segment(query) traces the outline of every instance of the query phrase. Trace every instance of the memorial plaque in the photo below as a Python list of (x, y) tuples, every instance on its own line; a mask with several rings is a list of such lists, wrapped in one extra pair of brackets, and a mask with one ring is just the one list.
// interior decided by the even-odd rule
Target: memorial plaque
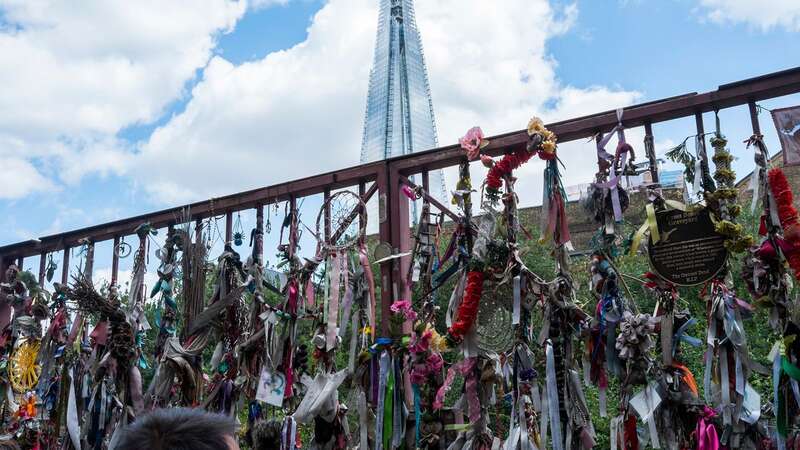
[(649, 248), (650, 265), (654, 272), (671, 283), (684, 286), (701, 284), (713, 278), (724, 268), (728, 254), (724, 246), (724, 236), (716, 233), (708, 209), (691, 211), (670, 210), (658, 212), (656, 216), (660, 237), (660, 242), (653, 244), (651, 236)]

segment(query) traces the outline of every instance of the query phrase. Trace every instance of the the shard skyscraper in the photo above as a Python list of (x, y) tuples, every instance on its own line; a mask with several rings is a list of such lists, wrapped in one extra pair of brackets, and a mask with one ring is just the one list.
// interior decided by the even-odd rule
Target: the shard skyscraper
[[(438, 146), (434, 114), (421, 40), (415, 17), (413, 0), (380, 0), (380, 11), (373, 65), (370, 77), (361, 153), (362, 163), (434, 148)], [(438, 170), (429, 174), (430, 193), (439, 200), (444, 200), (445, 189), (442, 171)]]

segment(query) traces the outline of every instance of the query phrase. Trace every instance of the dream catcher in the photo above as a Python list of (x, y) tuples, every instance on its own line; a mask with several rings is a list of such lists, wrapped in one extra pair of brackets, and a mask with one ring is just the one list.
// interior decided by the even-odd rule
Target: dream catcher
[(120, 258), (126, 258), (131, 254), (132, 250), (132, 246), (126, 242), (124, 237), (122, 237), (119, 243), (114, 249), (114, 253)]
[[(329, 253), (339, 251), (345, 251), (356, 247), (365, 238), (366, 220), (359, 221), (358, 225), (354, 224), (356, 217), (362, 212), (366, 215), (366, 208), (361, 198), (355, 193), (345, 190), (336, 193), (330, 196), (321, 207), (316, 220), (316, 237), (320, 239), (324, 249)], [(329, 236), (325, 236), (325, 229), (330, 229), (333, 234)], [(325, 212), (329, 210), (329, 220)]]
[(17, 342), (16, 347), (9, 360), (9, 378), (14, 391), (18, 393), (24, 393), (36, 387), (41, 371), (41, 367), (37, 362), (37, 358), (41, 344), (38, 339), (29, 338), (27, 339), (21, 339)]

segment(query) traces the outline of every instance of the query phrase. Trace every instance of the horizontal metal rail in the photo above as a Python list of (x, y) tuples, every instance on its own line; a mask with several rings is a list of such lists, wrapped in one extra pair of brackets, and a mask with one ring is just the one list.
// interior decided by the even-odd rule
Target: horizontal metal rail
[[(397, 201), (395, 194), (396, 188), (387, 186), (393, 182), (403, 182), (397, 175), (407, 176), (456, 165), (463, 161), (464, 155), (458, 144), (365, 164), (283, 183), (115, 221), (8, 245), (0, 247), (0, 268), (16, 260), (20, 261), (28, 256), (41, 255), (77, 246), (82, 239), (99, 242), (133, 234), (134, 228), (147, 221), (155, 228), (163, 228), (181, 222), (185, 212), (191, 212), (191, 220), (199, 220), (217, 215), (224, 215), (269, 204), (327, 192), (333, 189), (358, 186), (363, 193), (364, 183), (375, 181), (379, 193), (382, 211), (391, 210)], [(751, 116), (755, 113), (754, 102), (800, 92), (800, 67), (719, 86), (717, 90), (704, 93), (691, 93), (635, 105), (624, 108), (623, 123), (629, 128), (686, 117), (697, 116), (703, 113), (743, 105), (750, 105)], [(607, 132), (618, 123), (615, 110), (547, 124), (548, 128), (557, 134), (560, 143), (592, 136), (600, 131)], [(490, 144), (485, 150), (489, 155), (496, 156), (523, 147), (527, 140), (526, 130), (490, 137)], [(381, 235), (389, 238), (388, 228), (381, 228)], [(757, 117), (753, 117), (754, 127), (757, 127)]]

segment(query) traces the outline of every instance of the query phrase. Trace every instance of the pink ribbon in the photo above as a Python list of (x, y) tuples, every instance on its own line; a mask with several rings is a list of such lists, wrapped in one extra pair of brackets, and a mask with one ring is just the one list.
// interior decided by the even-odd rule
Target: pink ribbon
[(451, 366), (447, 373), (444, 382), (437, 392), (433, 404), (433, 410), (440, 410), (444, 405), (444, 397), (450, 389), (451, 385), (454, 380), (456, 373), (460, 373), (466, 378), (465, 386), (468, 408), (468, 415), (471, 423), (475, 423), (480, 420), (481, 410), (480, 403), (477, 392), (477, 387), (478, 379), (475, 373), (475, 369), (477, 362), (477, 357), (471, 357)]
[(481, 412), (480, 402), (478, 397), (477, 390), (478, 377), (475, 372), (475, 368), (477, 361), (477, 357), (472, 357), (465, 360), (465, 364), (462, 365), (461, 371), (466, 380), (465, 387), (468, 404), (468, 413), (471, 423), (476, 423), (480, 420)]
[(287, 299), (286, 306), (286, 311), (294, 316), (297, 312), (297, 303), (298, 289), (296, 280), (293, 279), (289, 282)]
[[(704, 406), (702, 414), (698, 421), (696, 429), (697, 446), (697, 450), (719, 450), (719, 441), (716, 429), (710, 421), (712, 418), (716, 416), (716, 412), (708, 406)], [(708, 419), (709, 423), (705, 423)]]
[(106, 345), (108, 337), (109, 331), (109, 324), (107, 320), (102, 321), (98, 322), (94, 329), (90, 334), (90, 338), (92, 338), (96, 344), (102, 346)]
[(309, 308), (313, 308), (315, 301), (315, 294), (313, 282), (310, 278), (306, 283), (305, 293), (307, 305)]
[(455, 364), (448, 369), (444, 382), (438, 390), (433, 403), (433, 410), (440, 410), (444, 405), (444, 398), (449, 390), (457, 372), (460, 372), (468, 360), (463, 360), (460, 362)]

